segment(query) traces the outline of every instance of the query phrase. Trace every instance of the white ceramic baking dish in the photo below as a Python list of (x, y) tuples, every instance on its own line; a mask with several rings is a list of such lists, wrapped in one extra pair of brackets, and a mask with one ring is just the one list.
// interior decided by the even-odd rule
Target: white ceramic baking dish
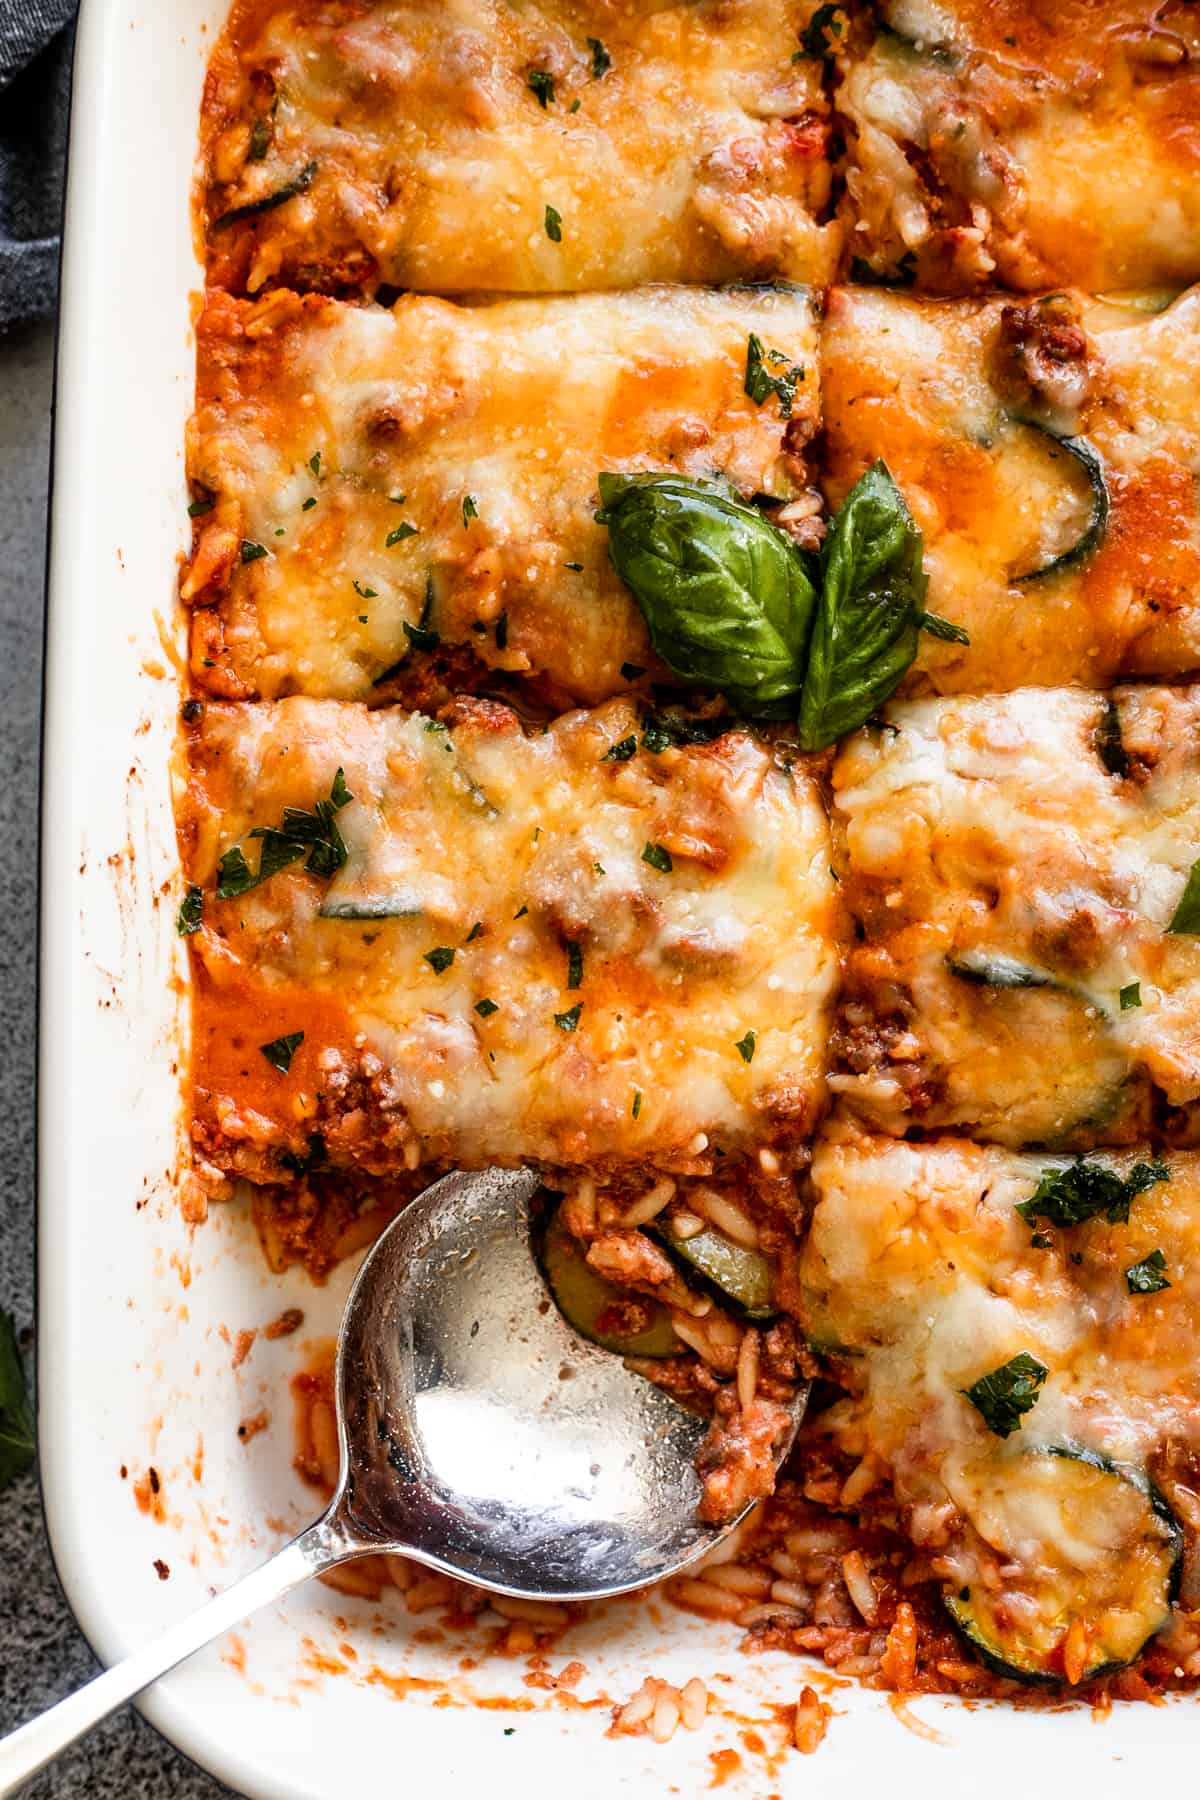
[[(180, 962), (173, 924), (179, 889), (169, 795), (180, 635), (173, 594), (186, 532), (182, 447), (193, 377), (192, 304), (199, 282), (188, 209), (202, 74), (225, 0), (84, 0), (77, 54), (57, 406), (44, 767), (40, 1139), (39, 1433), (48, 1522), (61, 1576), (84, 1631), (104, 1659), (112, 1661), (259, 1561), (313, 1513), (313, 1501), (291, 1470), (292, 1422), (286, 1383), (306, 1343), (333, 1329), (350, 1270), (324, 1290), (267, 1275), (247, 1220), (228, 1208), (192, 1232), (178, 1207)], [(465, 1647), (394, 1604), (380, 1611), (313, 1586), (175, 1674), (145, 1701), (146, 1715), (187, 1754), (250, 1797), (318, 1800), (419, 1791), (525, 1796), (697, 1793), (723, 1774), (728, 1795), (845, 1794), (1101, 1795), (1188, 1772), (1198, 1719), (1193, 1703), (1121, 1708), (1104, 1724), (1079, 1709), (1054, 1715), (922, 1699), (907, 1714), (881, 1696), (836, 1686), (831, 1731), (814, 1761), (785, 1750), (786, 1726), (775, 1714), (814, 1672), (798, 1659), (742, 1657), (735, 1629), (688, 1620), (653, 1598), (618, 1606), (569, 1634), (548, 1665), (586, 1664), (572, 1701), (526, 1682), (526, 1662), (491, 1657), (464, 1671)], [(628, 1697), (646, 1673), (707, 1678), (719, 1704), (703, 1729), (659, 1748), (646, 1739), (607, 1740), (608, 1700)], [(304, 1331), (235, 1360), (236, 1333), (267, 1323), (289, 1305), (305, 1310)], [(237, 1425), (264, 1409), (271, 1423), (243, 1448)]]

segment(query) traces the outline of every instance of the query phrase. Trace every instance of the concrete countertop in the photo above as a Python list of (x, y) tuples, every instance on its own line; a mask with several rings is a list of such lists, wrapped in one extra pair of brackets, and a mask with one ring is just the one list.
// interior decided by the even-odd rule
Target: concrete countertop
[[(0, 1282), (0, 1304), (13, 1313), (30, 1363), (33, 1349), (36, 858), (38, 757), (46, 499), (54, 330), (44, 325), (0, 333), (0, 769), (0, 837), (7, 849), (0, 862)], [(0, 1734), (81, 1685), (98, 1670), (59, 1587), (46, 1538), (36, 1477), (30, 1473), (0, 1497)], [(202, 1774), (128, 1710), (103, 1727), (29, 1787), (30, 1800), (216, 1800), (229, 1792)]]

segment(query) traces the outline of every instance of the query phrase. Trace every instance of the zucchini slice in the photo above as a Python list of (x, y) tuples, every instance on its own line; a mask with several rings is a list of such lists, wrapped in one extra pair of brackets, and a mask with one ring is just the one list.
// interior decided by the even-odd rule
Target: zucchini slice
[(957, 978), (975, 985), (1012, 989), (1050, 988), (1058, 985), (1055, 976), (1023, 963), (1003, 952), (973, 948), (946, 958), (948, 970)]
[(1057, 575), (1077, 566), (1098, 549), (1106, 534), (1110, 508), (1110, 499), (1104, 467), (1099, 455), (1086, 437), (1060, 435), (1029, 417), (1014, 417), (1014, 422), (1038, 433), (1063, 450), (1079, 464), (1087, 476), (1091, 497), (1091, 504), (1088, 522), (1080, 536), (1067, 549), (1035, 568), (1008, 578), (1013, 585), (1020, 585)]
[(1037, 1686), (1075, 1685), (1127, 1666), (1168, 1620), (1179, 1586), (1183, 1534), (1164, 1502), (1146, 1478), (1088, 1450), (1066, 1445), (986, 1458), (964, 1471), (961, 1490), (953, 1496), (976, 1530), (977, 1578), (944, 1592), (945, 1606), (979, 1658), (1001, 1675)]
[(688, 1238), (676, 1237), (669, 1221), (650, 1226), (652, 1233), (689, 1276), (698, 1276), (745, 1320), (758, 1323), (775, 1317), (778, 1309), (772, 1305), (772, 1274), (770, 1262), (761, 1252), (737, 1244), (711, 1226)]
[(686, 1347), (675, 1335), (668, 1310), (658, 1302), (611, 1284), (587, 1263), (584, 1246), (566, 1229), (557, 1206), (546, 1224), (540, 1247), (540, 1264), (551, 1295), (569, 1325), (598, 1347), (625, 1356), (658, 1359), (685, 1354)]

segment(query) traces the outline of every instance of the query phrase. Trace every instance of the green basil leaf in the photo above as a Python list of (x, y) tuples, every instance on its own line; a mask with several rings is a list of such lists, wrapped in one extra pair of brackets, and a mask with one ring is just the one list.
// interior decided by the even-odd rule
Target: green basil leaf
[(285, 1035), (260, 1046), (260, 1051), (271, 1066), (279, 1072), (285, 1074), (289, 1072), (295, 1051), (304, 1041), (305, 1033), (301, 1031)]
[(0, 1489), (6, 1488), (32, 1466), (35, 1451), (33, 1410), (30, 1402), (13, 1319), (7, 1312), (0, 1310)]
[(1166, 1259), (1161, 1249), (1155, 1249), (1139, 1262), (1127, 1267), (1124, 1272), (1127, 1288), (1131, 1295), (1152, 1294), (1170, 1288), (1172, 1284), (1166, 1275)]
[(837, 512), (822, 554), (823, 587), (810, 642), (799, 715), (799, 738), (804, 750), (822, 749), (864, 723), (894, 692), (916, 656), (927, 584), (922, 563), (922, 537), (886, 465), (880, 460), (859, 479)]
[(1105, 1165), (1080, 1158), (1066, 1169), (1044, 1169), (1032, 1198), (1017, 1205), (1015, 1211), (1032, 1226), (1038, 1218), (1065, 1229), (1103, 1215), (1109, 1224), (1125, 1223), (1129, 1219), (1132, 1200), (1152, 1186), (1171, 1179), (1170, 1167), (1160, 1159), (1136, 1163), (1125, 1178)]
[(608, 525), (610, 558), (645, 616), (656, 651), (682, 681), (725, 694), (736, 709), (757, 718), (782, 718), (793, 711), (803, 678), (803, 660), (817, 598), (800, 553), (790, 539), (754, 509), (737, 501), (723, 484), (668, 475), (600, 473), (601, 521)]

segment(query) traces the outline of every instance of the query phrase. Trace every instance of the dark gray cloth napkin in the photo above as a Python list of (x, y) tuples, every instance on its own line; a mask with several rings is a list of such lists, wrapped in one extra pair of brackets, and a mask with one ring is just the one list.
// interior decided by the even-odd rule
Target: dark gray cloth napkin
[(77, 0), (0, 0), (0, 328), (54, 311), (56, 300), (72, 35)]

